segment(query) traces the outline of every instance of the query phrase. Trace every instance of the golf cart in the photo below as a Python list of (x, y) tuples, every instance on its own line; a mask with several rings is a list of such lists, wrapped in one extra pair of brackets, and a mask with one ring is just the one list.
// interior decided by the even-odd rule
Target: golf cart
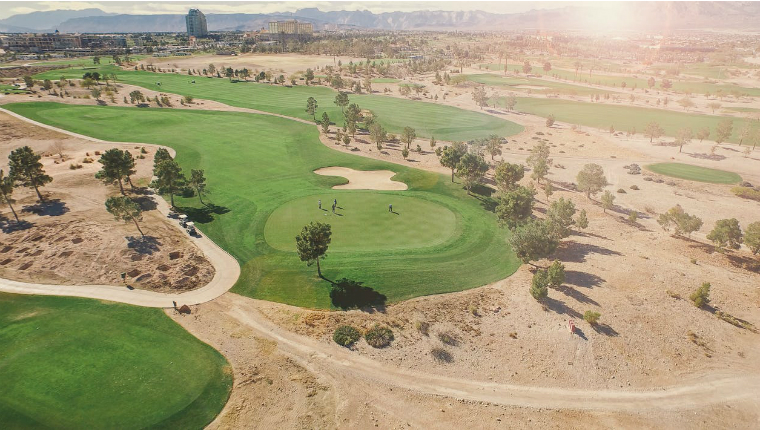
[(187, 227), (187, 222), (188, 224), (187, 218), (188, 218), (186, 214), (182, 214), (177, 218), (179, 218), (179, 222), (180, 226), (184, 228)]
[(189, 235), (194, 236), (198, 235), (198, 233), (195, 227), (193, 222), (187, 222), (186, 225), (186, 229)]

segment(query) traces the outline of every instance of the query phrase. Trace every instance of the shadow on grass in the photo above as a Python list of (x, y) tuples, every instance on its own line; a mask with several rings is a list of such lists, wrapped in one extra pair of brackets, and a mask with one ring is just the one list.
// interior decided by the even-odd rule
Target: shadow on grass
[(363, 286), (362, 282), (351, 280), (346, 278), (342, 278), (334, 282), (330, 281), (332, 284), (330, 295), (333, 305), (344, 310), (351, 309), (359, 309), (369, 312), (384, 312), (385, 308), (386, 296), (369, 287)]
[(22, 212), (26, 212), (33, 213), (39, 216), (59, 216), (67, 213), (69, 209), (66, 204), (59, 199), (54, 199), (39, 203), (22, 207)]
[(140, 254), (151, 255), (155, 252), (160, 251), (160, 247), (161, 243), (156, 237), (150, 236), (140, 237), (134, 236), (125, 237), (128, 243), (127, 247)]
[(177, 206), (177, 210), (182, 213), (186, 214), (191, 221), (202, 224), (209, 223), (215, 219), (214, 215), (221, 215), (230, 212), (228, 208), (212, 204), (207, 204), (202, 207), (181, 207)]

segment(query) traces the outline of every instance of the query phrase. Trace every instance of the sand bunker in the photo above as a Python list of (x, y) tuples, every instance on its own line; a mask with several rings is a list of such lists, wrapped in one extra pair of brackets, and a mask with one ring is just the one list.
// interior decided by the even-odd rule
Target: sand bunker
[(326, 176), (342, 176), (350, 181), (346, 184), (334, 186), (333, 189), (356, 189), (379, 190), (405, 190), (409, 187), (404, 183), (390, 180), (397, 173), (387, 170), (365, 171), (360, 171), (349, 168), (341, 167), (329, 167), (316, 170), (313, 173)]

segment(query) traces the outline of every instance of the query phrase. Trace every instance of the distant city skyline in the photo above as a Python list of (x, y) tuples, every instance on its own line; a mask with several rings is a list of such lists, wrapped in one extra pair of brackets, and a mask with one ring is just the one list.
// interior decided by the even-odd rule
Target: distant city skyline
[(5, 7), (0, 8), (0, 20), (15, 15), (41, 11), (64, 10), (76, 10), (96, 8), (108, 13), (148, 15), (155, 14), (186, 14), (190, 8), (198, 8), (206, 14), (294, 12), (299, 9), (308, 8), (317, 8), (322, 11), (357, 10), (368, 10), (374, 13), (401, 11), (436, 10), (455, 11), (483, 10), (495, 13), (515, 13), (526, 12), (533, 9), (550, 9), (566, 6), (587, 4), (590, 2), (566, 1), (522, 1), (518, 2), (498, 1), (453, 2), (449, 1), (419, 1), (415, 2), (403, 1), (369, 1), (365, 2), (355, 1), (315, 1), (311, 2), (295, 1), (202, 2), (164, 2), (160, 3), (140, 1), (115, 2), (105, 1), (32, 1), (26, 2), (12, 1), (0, 3)]

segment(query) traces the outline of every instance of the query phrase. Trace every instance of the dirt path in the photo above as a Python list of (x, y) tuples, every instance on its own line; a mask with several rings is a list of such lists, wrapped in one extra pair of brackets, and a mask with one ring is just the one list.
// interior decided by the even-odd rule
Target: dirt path
[(230, 293), (219, 298), (215, 303), (222, 306), (225, 313), (260, 336), (276, 341), (280, 351), (315, 371), (357, 379), (431, 395), (503, 405), (537, 408), (640, 412), (646, 410), (667, 410), (690, 409), (713, 404), (756, 399), (760, 379), (757, 375), (715, 374), (682, 385), (648, 390), (591, 390), (542, 387), (497, 383), (450, 377), (407, 370), (375, 360), (332, 343), (328, 344), (283, 329), (268, 321), (257, 308), (257, 301)]

